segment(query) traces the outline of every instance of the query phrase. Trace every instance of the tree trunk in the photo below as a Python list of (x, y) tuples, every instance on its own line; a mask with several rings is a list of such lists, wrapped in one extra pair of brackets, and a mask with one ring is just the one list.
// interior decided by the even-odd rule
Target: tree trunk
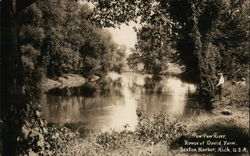
[(25, 1), (7, 0), (2, 0), (1, 3), (1, 50), (0, 63), (1, 69), (0, 73), (1, 77), (1, 104), (2, 136), (2, 150), (3, 155), (17, 155), (17, 137), (20, 135), (21, 127), (22, 126), (24, 117), (23, 112), (26, 108), (28, 102), (25, 95), (24, 90), (24, 72), (21, 59), (21, 55), (18, 49), (17, 38), (17, 16), (18, 12), (25, 8), (25, 4), (30, 5), (31, 1), (26, 2), (21, 4), (20, 3)]

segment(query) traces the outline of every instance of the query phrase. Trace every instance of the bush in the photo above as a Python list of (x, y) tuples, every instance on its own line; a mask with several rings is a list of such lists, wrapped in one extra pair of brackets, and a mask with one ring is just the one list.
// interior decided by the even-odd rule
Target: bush
[(109, 132), (105, 132), (98, 136), (97, 139), (97, 143), (101, 145), (105, 149), (113, 150), (121, 148), (125, 145), (131, 141), (137, 142), (141, 142), (144, 144), (148, 145), (152, 145), (156, 144), (160, 142), (166, 142), (168, 145), (178, 137), (186, 133), (186, 125), (181, 123), (177, 120), (171, 121), (170, 118), (162, 114), (153, 118), (154, 119), (149, 119), (147, 115), (143, 110), (137, 110), (137, 114), (139, 119), (138, 124), (135, 130), (136, 131), (130, 131), (125, 128), (125, 129), (120, 132), (114, 131)]
[(236, 106), (244, 106), (249, 107), (249, 92), (248, 85), (244, 86), (234, 84), (231, 82), (226, 82), (224, 86), (224, 93), (223, 93), (226, 98), (231, 100), (230, 101), (229, 105), (230, 104)]
[(186, 133), (186, 125), (177, 120), (169, 120), (171, 119), (163, 114), (161, 114), (159, 115), (154, 117), (153, 119), (149, 119), (143, 110), (137, 110), (137, 113), (139, 118), (138, 125), (136, 128), (135, 133), (139, 140), (144, 141), (148, 143), (155, 144), (162, 141), (167, 141), (165, 142), (170, 143), (176, 138), (180, 135)]
[(22, 136), (18, 138), (19, 148), (19, 153), (23, 155), (26, 154), (30, 155), (35, 153), (39, 155), (54, 155), (55, 153), (59, 153), (64, 150), (61, 150), (65, 148), (66, 148), (69, 141), (76, 137), (77, 136), (73, 133), (67, 128), (62, 125), (48, 124), (47, 124), (45, 120), (39, 119), (37, 119), (37, 121), (33, 120), (25, 123), (22, 128)]
[(99, 144), (105, 149), (111, 150), (115, 150), (124, 147), (126, 143), (131, 141), (134, 140), (135, 140), (134, 133), (125, 129), (126, 130), (120, 131), (122, 132), (113, 131), (109, 132), (105, 132), (98, 136), (97, 135), (96, 142)]

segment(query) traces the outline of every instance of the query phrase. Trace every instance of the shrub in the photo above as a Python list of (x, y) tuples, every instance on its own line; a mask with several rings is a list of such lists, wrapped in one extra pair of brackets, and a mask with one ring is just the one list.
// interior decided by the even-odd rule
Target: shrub
[(114, 131), (109, 132), (105, 132), (98, 136), (97, 135), (96, 142), (104, 147), (104, 149), (115, 150), (124, 147), (125, 143), (131, 141), (135, 139), (134, 134), (132, 131), (129, 131), (125, 129), (120, 132)]
[(59, 154), (62, 150), (62, 149), (66, 148), (69, 141), (73, 139), (76, 135), (73, 133), (67, 128), (62, 125), (48, 124), (47, 124), (45, 120), (39, 119), (37, 121), (33, 120), (25, 123), (22, 128), (22, 136), (18, 138), (19, 146), (19, 153), (24, 155), (25, 154), (32, 155), (30, 154), (35, 153), (39, 155), (54, 155), (55, 153)]
[(165, 141), (168, 143), (170, 143), (176, 138), (182, 134), (187, 132), (186, 129), (186, 125), (177, 120), (172, 120), (167, 116), (163, 114), (156, 116), (155, 115), (153, 119), (148, 118), (144, 111), (142, 110), (137, 110), (138, 117), (139, 121), (138, 120), (138, 125), (136, 128), (135, 133), (139, 140), (144, 141), (148, 143), (154, 144), (159, 142), (161, 141)]
[(156, 144), (160, 142), (167, 142), (168, 145), (178, 137), (186, 133), (186, 125), (181, 123), (177, 120), (175, 120), (171, 121), (169, 117), (162, 114), (151, 119), (147, 116), (143, 110), (137, 110), (137, 114), (139, 119), (137, 127), (136, 127), (135, 131), (130, 131), (125, 128), (125, 129), (119, 132), (115, 131), (108, 132), (104, 132), (97, 136), (97, 143), (101, 145), (105, 149), (113, 150), (121, 148), (125, 145), (131, 141), (138, 142), (143, 142), (143, 144), (150, 145)]
[(245, 106), (249, 107), (249, 92), (248, 85), (244, 86), (238, 85), (236, 85), (230, 82), (226, 82), (224, 86), (224, 93), (223, 93), (226, 98), (230, 99), (230, 104), (236, 106)]

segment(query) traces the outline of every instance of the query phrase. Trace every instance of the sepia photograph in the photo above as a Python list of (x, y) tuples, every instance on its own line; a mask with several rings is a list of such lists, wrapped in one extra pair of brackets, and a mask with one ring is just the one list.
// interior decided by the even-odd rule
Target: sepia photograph
[(1, 87), (0, 94), (0, 156), (182, 156), (250, 156), (249, 110), (250, 56), (250, 0), (244, 0), (0, 0), (1, 11), (0, 64)]

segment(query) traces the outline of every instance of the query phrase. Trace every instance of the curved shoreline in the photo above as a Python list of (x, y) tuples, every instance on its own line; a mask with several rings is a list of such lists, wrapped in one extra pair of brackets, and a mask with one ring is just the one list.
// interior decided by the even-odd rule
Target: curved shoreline
[(41, 86), (43, 92), (45, 92), (51, 89), (56, 88), (74, 87), (77, 87), (82, 85), (86, 83), (87, 82), (86, 78), (82, 77), (81, 75), (73, 74), (64, 74), (63, 76), (55, 78), (56, 79), (51, 79), (47, 78), (42, 81)]

